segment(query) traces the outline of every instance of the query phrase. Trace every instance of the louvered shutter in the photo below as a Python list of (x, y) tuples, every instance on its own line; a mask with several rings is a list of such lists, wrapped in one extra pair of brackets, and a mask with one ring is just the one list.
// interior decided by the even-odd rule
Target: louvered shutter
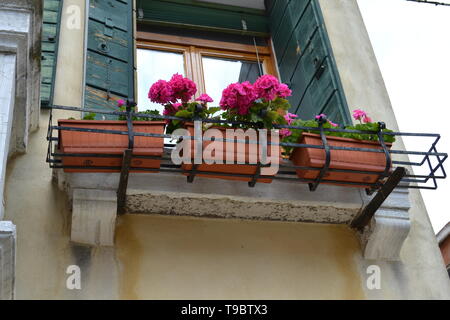
[[(100, 110), (117, 111), (117, 99), (134, 100), (134, 73), (133, 0), (91, 0), (89, 7), (88, 35), (86, 60), (85, 95), (84, 104), (85, 108)], [(117, 117), (97, 114), (97, 118), (115, 119)]]
[(293, 91), (293, 95), (290, 99), (292, 106), (291, 112), (297, 114), (303, 119), (309, 119), (320, 113), (325, 113), (333, 121), (342, 124), (347, 124), (351, 122), (349, 112), (330, 44), (319, 4), (317, 0), (267, 0), (266, 5), (270, 19), (271, 31), (281, 78), (284, 82), (288, 83)]
[(61, 15), (63, 0), (44, 0), (43, 20), (42, 39), (41, 72), (41, 89), (40, 93), (41, 99), (41, 107), (47, 107), (53, 104), (53, 97), (55, 78), (59, 34)]

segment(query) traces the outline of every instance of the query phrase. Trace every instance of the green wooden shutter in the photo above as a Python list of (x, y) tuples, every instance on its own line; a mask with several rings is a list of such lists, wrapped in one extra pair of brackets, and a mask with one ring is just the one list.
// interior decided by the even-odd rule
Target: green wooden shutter
[(320, 7), (317, 0), (267, 0), (266, 5), (270, 19), (272, 36), (281, 78), (284, 82), (288, 83), (293, 91), (293, 95), (290, 99), (292, 106), (291, 112), (298, 114), (302, 119), (309, 119), (320, 113), (328, 114), (329, 119), (340, 124), (350, 124), (351, 120), (342, 86), (324, 23)]
[[(87, 29), (88, 35), (86, 61), (85, 94), (84, 104), (85, 108), (101, 110), (117, 111), (117, 99), (134, 100), (134, 59), (133, 16), (133, 0), (90, 0), (88, 28)], [(114, 119), (117, 117), (97, 114), (97, 119)]]
[[(137, 0), (137, 7), (138, 19), (139, 23), (179, 27), (184, 28), (195, 29), (260, 36), (269, 36), (269, 24), (264, 10), (252, 9), (214, 3), (202, 2), (195, 0)], [(235, 3), (239, 6), (239, 0)]]
[(41, 44), (42, 44), (41, 67), (41, 88), (40, 92), (41, 98), (41, 107), (47, 107), (53, 105), (53, 97), (57, 57), (59, 33), (61, 16), (61, 12), (63, 4), (63, 0), (44, 0), (43, 21), (42, 39)]

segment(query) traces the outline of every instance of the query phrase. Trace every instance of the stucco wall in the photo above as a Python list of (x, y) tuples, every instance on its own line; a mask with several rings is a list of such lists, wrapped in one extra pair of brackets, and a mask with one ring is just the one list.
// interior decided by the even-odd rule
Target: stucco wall
[(450, 265), (450, 237), (449, 237), (443, 241), (442, 242), (440, 245), (441, 252), (446, 266)]
[[(322, 9), (326, 27), (328, 32), (347, 100), (350, 109), (363, 108), (376, 120), (385, 122), (390, 129), (398, 130), (398, 126), (379, 66), (360, 12), (356, 0), (319, 0)], [(402, 251), (402, 259), (409, 267), (408, 273), (424, 285), (428, 282), (434, 284), (428, 289), (432, 292), (450, 295), (450, 284), (426, 209), (419, 191), (412, 189), (409, 194), (412, 205), (410, 210), (411, 230)], [(404, 143), (400, 139), (393, 147), (404, 150)]]
[[(92, 248), (74, 245), (69, 242), (70, 220), (70, 204), (65, 194), (52, 183), (52, 173), (45, 161), (46, 147), (46, 127), (49, 111), (42, 110), (40, 129), (30, 136), (29, 152), (10, 161), (7, 168), (6, 205), (6, 218), (17, 224), (17, 252), (16, 297), (35, 299), (147, 298), (158, 299), (196, 298), (251, 299), (277, 298), (296, 299), (306, 298), (343, 299), (380, 298), (384, 299), (417, 298), (450, 298), (450, 282), (446, 275), (434, 235), (421, 199), (413, 192), (412, 229), (402, 252), (402, 262), (367, 261), (362, 258), (360, 246), (354, 232), (345, 226), (276, 222), (267, 222), (136, 215), (126, 215), (119, 218), (115, 248)], [(372, 108), (388, 108), (381, 111), (389, 115), (390, 127), (396, 125), (372, 52), (362, 50), (360, 58), (367, 60), (370, 70), (345, 58), (344, 48), (338, 48), (340, 41), (368, 41), (364, 28), (353, 22), (356, 39), (339, 27), (348, 19), (357, 19), (359, 14), (352, 1), (321, 1), (340, 69), (350, 68), (347, 75), (362, 73), (374, 76), (379, 83), (378, 87), (356, 87), (361, 81), (344, 78), (344, 86), (351, 106), (357, 104), (372, 105), (370, 96), (386, 97)], [(55, 103), (75, 105), (81, 101), (82, 60), (75, 58), (82, 55), (84, 35), (68, 29), (62, 24), (58, 67), (73, 73), (57, 71)], [(66, 268), (73, 263), (81, 267), (81, 290), (67, 290), (66, 285)], [(378, 265), (381, 271), (381, 289), (369, 290), (366, 285), (367, 269), (369, 265)], [(368, 94), (366, 99), (358, 90), (379, 90), (378, 94)], [(352, 98), (351, 91), (358, 92), (359, 100)], [(67, 90), (68, 83), (81, 90)]]

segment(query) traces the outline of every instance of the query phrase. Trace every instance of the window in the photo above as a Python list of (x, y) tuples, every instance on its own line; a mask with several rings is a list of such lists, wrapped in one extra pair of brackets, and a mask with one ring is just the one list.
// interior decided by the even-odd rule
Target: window
[[(264, 73), (279, 75), (281, 81), (288, 84), (294, 94), (289, 99), (292, 106), (290, 112), (298, 114), (303, 119), (313, 118), (316, 114), (325, 113), (335, 122), (340, 124), (351, 123), (350, 114), (318, 0), (266, 0), (266, 11), (223, 5), (201, 1), (156, 0), (148, 1), (98, 0), (90, 2), (88, 23), (84, 101), (84, 107), (93, 110), (117, 111), (117, 99), (140, 101), (139, 110), (154, 108), (146, 97), (149, 85), (155, 80), (168, 77), (175, 70), (181, 70), (199, 85), (199, 93), (206, 92), (217, 100), (222, 83), (213, 82), (221, 80), (230, 84), (228, 76), (236, 81), (253, 77), (255, 71), (259, 71), (254, 41), (256, 42)], [(276, 70), (272, 59), (267, 38), (271, 38), (276, 56)], [(97, 118), (116, 119), (113, 115), (104, 115)], [(139, 48), (136, 55), (134, 39), (138, 39), (137, 44)], [(150, 63), (149, 55), (154, 60), (153, 69)], [(135, 65), (139, 75), (135, 78)], [(155, 66), (162, 66), (157, 72)], [(240, 68), (239, 79), (236, 70)], [(138, 83), (139, 78), (146, 78)], [(137, 23), (137, 34), (134, 30)]]
[(254, 82), (262, 74), (277, 74), (268, 45), (261, 45), (261, 38), (257, 46), (240, 42), (224, 41), (220, 38), (212, 40), (198, 37), (173, 35), (169, 34), (146, 32), (138, 32), (137, 53), (137, 97), (138, 107), (140, 111), (151, 109), (162, 110), (162, 106), (149, 101), (147, 96), (150, 85), (160, 79), (169, 80), (174, 73), (180, 73), (196, 82), (198, 89), (197, 96), (203, 93), (209, 94), (217, 106), (220, 101), (222, 92), (230, 83), (247, 81)]

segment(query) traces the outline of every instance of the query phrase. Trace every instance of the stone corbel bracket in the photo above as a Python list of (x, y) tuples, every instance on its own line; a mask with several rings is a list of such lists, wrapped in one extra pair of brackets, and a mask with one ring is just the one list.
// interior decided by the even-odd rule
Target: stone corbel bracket
[(0, 221), (0, 300), (10, 300), (14, 299), (15, 262), (16, 233), (16, 227), (12, 222), (8, 221)]
[[(410, 220), (408, 211), (411, 207), (409, 197), (409, 193), (407, 189), (395, 189), (384, 202), (375, 214), (368, 226), (365, 227), (364, 230), (357, 232), (360, 239), (364, 258), (370, 260), (377, 260), (400, 261), (400, 252), (404, 242), (409, 233), (410, 227)], [(362, 191), (363, 202), (366, 204), (372, 199)]]

